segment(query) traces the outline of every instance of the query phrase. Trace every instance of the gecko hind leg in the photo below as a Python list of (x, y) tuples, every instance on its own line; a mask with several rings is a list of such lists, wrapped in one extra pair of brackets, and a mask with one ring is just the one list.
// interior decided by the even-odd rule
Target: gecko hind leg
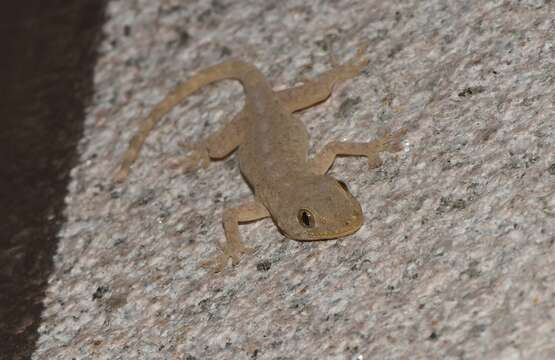
[(324, 101), (331, 95), (334, 86), (339, 83), (355, 77), (360, 74), (368, 64), (369, 60), (364, 55), (367, 48), (367, 43), (363, 43), (357, 50), (356, 54), (344, 64), (339, 64), (332, 55), (332, 69), (328, 70), (312, 80), (307, 80), (302, 85), (276, 92), (278, 97), (289, 111), (294, 112), (308, 108)]
[(188, 144), (181, 142), (178, 145), (182, 148), (189, 151), (191, 153), (188, 155), (170, 159), (166, 163), (169, 167), (175, 169), (179, 169), (183, 172), (187, 172), (195, 170), (199, 168), (199, 164), (204, 169), (208, 168), (210, 161), (210, 157), (206, 145), (202, 142), (194, 144)]
[(179, 169), (183, 172), (187, 172), (195, 170), (201, 167), (205, 169), (208, 167), (211, 159), (221, 159), (226, 157), (236, 150), (242, 141), (244, 129), (246, 125), (247, 116), (245, 111), (241, 111), (232, 118), (232, 120), (226, 123), (223, 128), (211, 135), (203, 141), (193, 144), (187, 144), (183, 142), (178, 143), (180, 147), (189, 151), (189, 155), (172, 158), (165, 163), (170, 167)]
[(311, 161), (312, 169), (316, 174), (325, 174), (333, 164), (334, 161), (337, 156), (366, 156), (368, 159), (368, 164), (371, 169), (376, 168), (382, 165), (382, 161), (378, 154), (382, 152), (399, 152), (402, 148), (401, 139), (406, 134), (407, 130), (403, 128), (392, 133), (388, 132), (380, 138), (371, 142), (361, 143), (340, 142), (334, 141), (326, 144), (322, 151), (315, 156)]
[(226, 266), (229, 260), (232, 259), (232, 265), (238, 265), (241, 255), (254, 253), (254, 249), (243, 244), (241, 240), (238, 227), (239, 223), (250, 222), (271, 216), (268, 211), (260, 202), (253, 201), (237, 207), (224, 209), (223, 224), (226, 237), (226, 241), (222, 248), (222, 253), (200, 263), (201, 266), (214, 272), (221, 272)]

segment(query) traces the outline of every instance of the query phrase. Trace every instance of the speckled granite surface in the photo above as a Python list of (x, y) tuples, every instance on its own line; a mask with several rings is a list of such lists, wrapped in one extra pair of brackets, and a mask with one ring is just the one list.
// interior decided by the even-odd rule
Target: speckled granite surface
[[(120, 0), (111, 2), (96, 77), (96, 97), (90, 108), (81, 149), (82, 163), (75, 169), (67, 204), (67, 216), (48, 293), (35, 359), (435, 359), (555, 359), (555, 35), (554, 4), (549, 1), (266, 1), (236, 1)], [(251, 196), (239, 173), (235, 156), (192, 174), (182, 175), (164, 165), (164, 161), (180, 154), (178, 141), (194, 141), (216, 129), (242, 105), (241, 86), (230, 81), (211, 86), (175, 109), (152, 135), (126, 184), (113, 187), (110, 178), (141, 117), (176, 84), (197, 70), (233, 55), (258, 65), (277, 88), (291, 86), (329, 67), (327, 44), (332, 43), (339, 58), (345, 58), (363, 41), (368, 40), (370, 65), (362, 76), (338, 88), (330, 100), (300, 115), (311, 133), (313, 152), (332, 139), (370, 140), (383, 129), (409, 128), (402, 154), (384, 156), (385, 165), (369, 172), (363, 159), (338, 160), (332, 173), (349, 184), (365, 212), (365, 225), (357, 234), (338, 241), (303, 243), (283, 239), (269, 219), (240, 227), (244, 240), (258, 250), (236, 267), (216, 276), (198, 267), (198, 262), (214, 254), (223, 234), (220, 223), (223, 205), (236, 204)]]

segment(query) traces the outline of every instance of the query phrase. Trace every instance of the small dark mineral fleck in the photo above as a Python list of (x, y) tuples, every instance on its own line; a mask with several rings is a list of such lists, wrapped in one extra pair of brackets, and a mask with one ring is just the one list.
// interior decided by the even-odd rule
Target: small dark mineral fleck
[(99, 286), (96, 290), (92, 296), (92, 300), (96, 300), (100, 299), (110, 290), (108, 286)]
[(258, 271), (268, 271), (271, 267), (271, 263), (269, 260), (265, 260), (258, 263), (257, 263), (256, 267)]
[(473, 87), (468, 87), (464, 89), (460, 92), (458, 94), (459, 97), (465, 97), (481, 93), (486, 90), (485, 89), (485, 88), (481, 86), (477, 86)]

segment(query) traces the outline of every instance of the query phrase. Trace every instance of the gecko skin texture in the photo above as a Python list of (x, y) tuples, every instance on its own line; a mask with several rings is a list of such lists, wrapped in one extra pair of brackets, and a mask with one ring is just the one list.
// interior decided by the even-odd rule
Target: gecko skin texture
[(222, 159), (238, 149), (240, 170), (254, 191), (254, 198), (237, 207), (223, 209), (223, 225), (226, 237), (221, 253), (200, 265), (215, 272), (223, 271), (231, 258), (233, 266), (237, 264), (242, 254), (253, 253), (253, 249), (242, 244), (238, 224), (270, 217), (285, 236), (297, 240), (322, 240), (342, 237), (356, 232), (364, 222), (361, 206), (343, 183), (326, 174), (337, 156), (367, 156), (370, 169), (381, 165), (379, 152), (395, 152), (401, 150), (401, 139), (407, 130), (401, 129), (368, 143), (332, 142), (326, 145), (321, 152), (312, 158), (308, 158), (309, 137), (304, 124), (291, 113), (319, 104), (330, 96), (334, 85), (357, 76), (368, 64), (368, 60), (363, 56), (367, 46), (361, 46), (351, 60), (343, 64), (335, 63), (332, 69), (299, 86), (275, 92), (262, 73), (254, 66), (239, 60), (231, 60), (202, 70), (187, 81), (181, 84), (158, 104), (140, 126), (138, 131), (131, 141), (118, 171), (113, 178), (117, 182), (125, 181), (131, 166), (135, 161), (147, 136), (164, 115), (191, 94), (207, 84), (224, 79), (238, 80), (242, 84), (246, 97), (244, 108), (218, 132), (193, 145), (182, 145), (190, 150), (189, 155), (172, 163), (186, 172), (193, 170), (200, 166), (207, 167), (211, 159)]

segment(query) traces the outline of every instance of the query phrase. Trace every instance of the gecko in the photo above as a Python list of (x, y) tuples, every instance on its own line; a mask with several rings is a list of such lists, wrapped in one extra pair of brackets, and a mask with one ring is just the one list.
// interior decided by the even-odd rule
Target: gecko
[(225, 79), (238, 80), (242, 85), (246, 100), (242, 110), (219, 130), (202, 141), (190, 145), (180, 144), (190, 151), (187, 155), (172, 162), (172, 166), (185, 171), (191, 171), (201, 167), (206, 168), (211, 160), (223, 159), (237, 150), (240, 170), (254, 194), (254, 198), (236, 207), (226, 207), (223, 211), (223, 227), (226, 238), (218, 255), (200, 263), (202, 267), (218, 272), (223, 271), (231, 259), (232, 265), (237, 265), (242, 255), (254, 253), (254, 249), (244, 244), (240, 236), (239, 224), (270, 217), (282, 234), (291, 239), (305, 241), (334, 239), (349, 235), (357, 231), (363, 224), (362, 207), (344, 183), (327, 174), (337, 156), (366, 156), (370, 169), (381, 166), (380, 152), (396, 152), (402, 149), (401, 139), (406, 132), (403, 128), (394, 132), (388, 131), (377, 139), (369, 142), (351, 142), (333, 141), (325, 145), (322, 150), (311, 158), (308, 157), (309, 135), (303, 123), (292, 113), (311, 107), (324, 101), (331, 96), (334, 86), (357, 76), (367, 67), (369, 60), (363, 56), (368, 46), (364, 44), (359, 46), (355, 55), (345, 63), (339, 64), (332, 55), (332, 68), (313, 79), (304, 81), (300, 85), (276, 92), (258, 68), (241, 60), (233, 59), (206, 68), (179, 85), (153, 108), (131, 140), (118, 170), (114, 176), (114, 181), (122, 182), (127, 178), (131, 166), (135, 162), (148, 135), (165, 114), (194, 92), (211, 83)]

